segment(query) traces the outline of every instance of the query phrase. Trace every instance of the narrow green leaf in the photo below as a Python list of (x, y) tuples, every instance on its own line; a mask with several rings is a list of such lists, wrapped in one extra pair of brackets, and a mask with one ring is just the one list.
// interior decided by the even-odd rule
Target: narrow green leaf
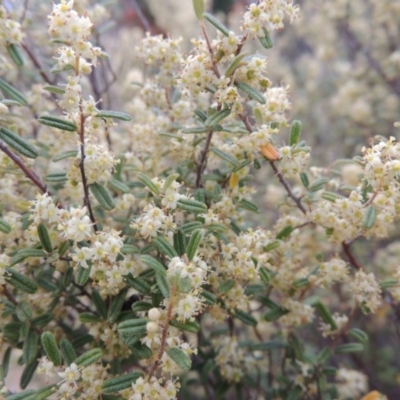
[(36, 392), (34, 400), (43, 400), (47, 399), (54, 394), (57, 390), (57, 385), (55, 384), (51, 385), (49, 385), (40, 389)]
[(204, 289), (203, 289), (201, 293), (200, 294), (205, 300), (205, 301), (208, 305), (212, 305), (216, 304), (217, 300), (217, 297), (212, 293)]
[(279, 240), (274, 240), (276, 241), (272, 241), (271, 243), (264, 247), (264, 251), (267, 252), (271, 251), (279, 247), (281, 243)]
[(57, 94), (61, 94), (61, 95), (65, 93), (65, 89), (62, 88), (58, 86), (49, 85), (45, 85), (42, 89), (52, 93)]
[(246, 325), (255, 326), (257, 325), (257, 321), (253, 316), (246, 312), (242, 310), (236, 309), (235, 312), (235, 317), (237, 318)]
[(191, 361), (188, 355), (180, 349), (178, 348), (172, 348), (167, 351), (168, 356), (182, 369), (185, 370), (189, 370), (191, 367)]
[(200, 331), (200, 325), (195, 321), (187, 321), (183, 322), (176, 320), (171, 320), (170, 323), (170, 325), (175, 327), (182, 331), (188, 331), (186, 332), (196, 333)]
[(207, 213), (208, 210), (207, 205), (202, 202), (200, 202), (196, 200), (184, 199), (180, 199), (177, 203), (177, 207), (180, 209), (190, 212), (195, 213)]
[(79, 321), (85, 323), (97, 323), (101, 321), (100, 318), (93, 314), (89, 312), (84, 312), (79, 314)]
[(119, 315), (126, 297), (127, 296), (128, 288), (125, 288), (120, 291), (112, 300), (108, 311), (107, 317), (107, 321), (110, 323), (114, 323)]
[(28, 278), (11, 268), (5, 268), (6, 271), (5, 278), (7, 282), (8, 283), (18, 289), (24, 292), (32, 294), (36, 292), (38, 288), (37, 284), (35, 282)]
[(257, 213), (259, 212), (258, 207), (258, 206), (251, 202), (245, 199), (242, 199), (238, 204), (240, 207), (244, 209), (252, 212)]
[(201, 222), (197, 221), (192, 221), (194, 222), (189, 222), (184, 224), (180, 226), (180, 230), (185, 234), (189, 234), (198, 229), (200, 229), (204, 226), (203, 225)]
[(229, 37), (229, 29), (222, 24), (219, 20), (212, 15), (208, 13), (204, 13), (203, 15), (204, 19), (205, 19), (209, 22), (217, 29), (226, 36)]
[(38, 118), (38, 122), (44, 125), (48, 126), (62, 130), (71, 132), (75, 132), (77, 130), (77, 126), (73, 123), (69, 121), (64, 119), (45, 115), (47, 116), (41, 116)]
[(37, 230), (39, 238), (39, 239), (44, 249), (48, 252), (52, 252), (53, 248), (49, 234), (46, 225), (42, 222), (38, 224)]
[(17, 306), (15, 311), (16, 311), (17, 318), (22, 322), (24, 322), (32, 318), (33, 312), (31, 306), (25, 301), (21, 301)]
[(287, 238), (293, 231), (294, 230), (292, 226), (290, 225), (288, 225), (282, 229), (276, 236), (277, 241), (278, 240), (281, 240)]
[(16, 134), (10, 130), (4, 127), (0, 127), (0, 139), (16, 151), (21, 154), (29, 158), (33, 159), (37, 157), (38, 153), (34, 146), (33, 146)]
[(27, 337), (25, 339), (23, 343), (23, 357), (24, 363), (29, 364), (34, 361), (37, 357), (38, 349), (38, 344), (39, 340), (38, 335), (34, 330), (30, 330)]
[(150, 180), (151, 179), (141, 172), (140, 171), (137, 175), (138, 179), (153, 193), (156, 195), (159, 195), (159, 190), (155, 184)]
[(132, 319), (121, 322), (118, 326), (118, 331), (120, 335), (129, 336), (138, 336), (145, 335), (147, 332), (146, 326), (149, 321), (147, 318), (139, 318), (137, 319)]
[(326, 306), (322, 303), (320, 302), (316, 302), (315, 307), (317, 312), (320, 316), (323, 321), (331, 326), (332, 330), (334, 330), (338, 329), (337, 325), (330, 312)]
[(261, 36), (258, 36), (258, 38), (261, 44), (264, 48), (269, 49), (273, 47), (273, 41), (268, 31), (265, 27), (262, 27), (263, 33), (265, 35)]
[(121, 249), (120, 252), (125, 255), (126, 254), (137, 254), (139, 253), (139, 249), (135, 246), (134, 245), (124, 244)]
[(62, 339), (60, 342), (60, 351), (62, 356), (64, 360), (67, 365), (71, 365), (77, 358), (77, 356), (74, 347), (71, 342), (67, 339)]
[(134, 312), (146, 312), (153, 308), (154, 307), (153, 304), (145, 301), (137, 301), (131, 305), (133, 306), (131, 307)]
[(181, 132), (184, 134), (201, 134), (206, 133), (210, 131), (210, 128), (206, 127), (189, 127), (187, 128), (181, 129)]
[(76, 150), (69, 150), (71, 151), (66, 151), (57, 155), (53, 158), (53, 161), (56, 162), (69, 158), (75, 157), (78, 155), (78, 151)]
[(99, 348), (95, 348), (90, 350), (89, 350), (84, 353), (80, 356), (74, 361), (77, 365), (86, 367), (98, 361), (102, 358), (102, 350)]
[(30, 390), (25, 390), (22, 392), (16, 393), (6, 397), (5, 399), (8, 400), (35, 400), (36, 398), (36, 391), (32, 389), (28, 389)]
[(8, 53), (13, 61), (18, 67), (22, 67), (24, 65), (24, 61), (18, 47), (15, 44), (11, 43), (6, 46), (7, 50)]
[(98, 313), (101, 317), (105, 319), (107, 316), (107, 311), (105, 303), (103, 299), (98, 291), (94, 289), (91, 294), (93, 303), (95, 306)]
[(264, 319), (269, 322), (271, 322), (277, 320), (288, 313), (289, 312), (288, 310), (283, 308), (284, 307), (275, 307), (277, 308), (273, 308), (264, 315)]
[(263, 283), (267, 285), (269, 284), (271, 280), (271, 276), (269, 271), (265, 268), (264, 267), (260, 267), (259, 272), (260, 277)]
[(45, 176), (45, 181), (48, 182), (55, 183), (59, 183), (68, 181), (67, 174), (63, 172), (60, 172), (56, 173), (52, 173)]
[(138, 378), (143, 376), (142, 372), (136, 371), (129, 373), (118, 376), (114, 378), (109, 379), (105, 381), (102, 386), (103, 390), (103, 393), (112, 393), (120, 391), (131, 387), (132, 383), (136, 382)]
[(103, 118), (109, 118), (116, 119), (124, 121), (131, 121), (132, 117), (127, 113), (115, 111), (107, 110), (101, 110), (100, 112), (96, 114), (96, 117)]
[(227, 77), (230, 77), (235, 71), (235, 70), (243, 64), (242, 62), (243, 58), (247, 56), (247, 54), (246, 52), (242, 52), (235, 57), (227, 68), (224, 74), (226, 78)]
[(178, 254), (172, 245), (162, 236), (158, 236), (154, 241), (155, 244), (159, 252), (166, 256), (170, 258), (176, 257), (179, 255)]
[(162, 275), (166, 276), (166, 272), (165, 268), (159, 261), (152, 257), (148, 255), (141, 255), (140, 258), (141, 261), (145, 264), (154, 269), (155, 272), (161, 275)]
[(309, 180), (308, 175), (306, 173), (302, 172), (301, 174), (300, 172), (300, 178), (305, 188), (308, 188), (310, 183)]
[(196, 254), (203, 235), (201, 230), (194, 230), (192, 234), (188, 243), (186, 251), (189, 261), (192, 261)]
[(252, 99), (262, 104), (266, 104), (266, 100), (263, 94), (262, 94), (258, 91), (247, 84), (243, 82), (235, 82), (235, 84), (238, 88), (244, 92)]
[(92, 193), (102, 207), (107, 211), (108, 211), (112, 210), (115, 206), (114, 200), (108, 190), (103, 186), (96, 182), (90, 185), (89, 186), (89, 187)]
[(225, 109), (218, 111), (207, 117), (206, 121), (204, 123), (205, 126), (208, 127), (213, 127), (218, 124), (224, 119), (230, 115), (231, 111), (231, 109), (229, 108), (225, 108)]
[(115, 190), (117, 190), (125, 194), (129, 193), (130, 191), (130, 190), (129, 186), (128, 186), (122, 182), (114, 178), (113, 178), (107, 183)]
[(364, 348), (363, 344), (353, 342), (355, 343), (347, 343), (339, 346), (335, 348), (335, 353), (338, 354), (350, 353), (357, 352), (361, 352), (365, 349)]
[(363, 217), (363, 227), (366, 229), (371, 229), (374, 225), (376, 220), (377, 214), (377, 208), (373, 205), (369, 205), (365, 210)]
[(151, 287), (147, 282), (145, 279), (139, 277), (133, 278), (131, 274), (125, 277), (127, 284), (142, 294), (146, 294), (150, 293), (151, 289)]
[(161, 274), (157, 272), (156, 275), (156, 279), (157, 285), (165, 298), (169, 298), (170, 294), (170, 290), (168, 282), (166, 276), (166, 274)]
[(351, 336), (362, 343), (366, 343), (368, 340), (368, 334), (362, 330), (357, 328), (354, 328), (349, 331), (349, 336)]
[(233, 279), (229, 279), (221, 283), (219, 289), (219, 293), (224, 294), (231, 290), (235, 285), (235, 281)]
[(52, 332), (47, 331), (42, 333), (41, 337), (41, 341), (44, 349), (49, 360), (53, 362), (55, 366), (57, 366), (61, 365), (61, 356), (57, 345), (56, 340)]
[[(26, 366), (23, 371), (20, 380), (20, 388), (25, 389), (28, 385), (29, 384), (38, 365), (38, 361), (36, 360), (35, 360), (30, 363), (31, 364), (26, 365)], [(26, 397), (22, 397), (20, 398), (25, 400), (28, 398)]]
[(301, 122), (297, 120), (294, 120), (291, 125), (290, 138), (289, 142), (290, 146), (295, 146), (299, 142), (301, 134), (302, 126)]
[(85, 268), (82, 266), (80, 266), (76, 275), (76, 283), (80, 286), (85, 286), (88, 281), (90, 276), (91, 266), (89, 268)]
[(197, 19), (201, 21), (203, 19), (203, 15), (205, 11), (205, 1), (203, 0), (192, 0), (193, 8)]
[(11, 225), (9, 224), (4, 220), (0, 218), (0, 231), (6, 234), (10, 233), (12, 228), (11, 229)]
[(316, 192), (324, 188), (324, 187), (329, 181), (329, 179), (325, 178), (320, 178), (310, 186), (309, 186), (308, 190), (311, 192)]
[(151, 349), (145, 345), (140, 343), (141, 342), (137, 342), (129, 347), (131, 348), (131, 349), (134, 356), (136, 360), (150, 359), (152, 357), (153, 353)]
[(12, 86), (0, 78), (0, 89), (3, 93), (19, 103), (26, 106), (28, 105), (28, 103), (24, 96), (23, 96), (21, 92), (20, 92)]
[(228, 163), (233, 165), (234, 166), (238, 166), (239, 164), (238, 160), (236, 158), (229, 154), (219, 149), (215, 148), (211, 148), (211, 152), (215, 154), (218, 157), (222, 159)]
[[(186, 243), (185, 236), (182, 230), (183, 229), (178, 229), (178, 230), (174, 235), (174, 247), (177, 252), (179, 256), (181, 256), (186, 253)], [(200, 223), (200, 227), (202, 226)]]

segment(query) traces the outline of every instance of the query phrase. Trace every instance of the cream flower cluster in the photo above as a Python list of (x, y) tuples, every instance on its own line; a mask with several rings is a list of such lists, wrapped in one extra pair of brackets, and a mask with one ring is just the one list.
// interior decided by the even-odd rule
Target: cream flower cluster
[(10, 44), (14, 44), (18, 45), (22, 42), (23, 36), (20, 23), (11, 19), (7, 12), (6, 8), (2, 5), (0, 5), (0, 48)]
[(244, 15), (243, 29), (248, 30), (249, 37), (264, 36), (263, 28), (267, 29), (270, 32), (281, 29), (284, 27), (283, 21), (285, 16), (289, 17), (291, 24), (299, 15), (299, 6), (293, 4), (293, 2), (289, 0), (265, 0), (259, 2), (256, 4), (251, 4), (248, 10)]
[[(85, 156), (84, 165), (87, 182), (87, 184), (91, 184), (95, 182), (107, 182), (111, 177), (114, 167), (118, 162), (107, 149), (106, 146), (97, 142), (94, 137), (88, 137), (85, 141)], [(75, 184), (82, 181), (82, 178), (79, 163), (81, 162), (80, 149), (80, 144), (78, 144), (78, 154), (76, 158), (72, 159), (67, 175), (68, 179)]]

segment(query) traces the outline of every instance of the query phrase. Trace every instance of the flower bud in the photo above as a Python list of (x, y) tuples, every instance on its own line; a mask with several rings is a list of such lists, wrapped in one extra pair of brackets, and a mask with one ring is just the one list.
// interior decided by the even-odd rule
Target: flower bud
[(262, 153), (268, 160), (273, 161), (277, 161), (279, 158), (279, 154), (277, 150), (271, 143), (267, 142), (266, 144), (262, 145), (260, 149)]
[(3, 115), (7, 113), (8, 111), (8, 107), (4, 104), (0, 102), (0, 115)]
[(146, 325), (146, 329), (148, 333), (154, 333), (158, 332), (158, 325), (157, 323), (153, 321), (149, 321)]
[(161, 313), (159, 309), (157, 308), (153, 308), (148, 311), (148, 318), (152, 321), (157, 321), (161, 317)]

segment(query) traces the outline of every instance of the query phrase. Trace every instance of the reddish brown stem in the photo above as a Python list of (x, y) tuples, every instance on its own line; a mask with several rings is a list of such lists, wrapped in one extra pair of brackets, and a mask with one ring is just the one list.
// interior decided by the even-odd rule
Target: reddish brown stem
[(0, 140), (0, 150), (4, 152), (24, 173), (26, 177), (30, 179), (41, 191), (42, 193), (46, 193), (50, 196), (51, 194), (46, 185), (41, 180), (36, 173), (27, 166), (26, 166), (24, 162), (18, 155), (11, 151), (8, 147), (4, 142)]
[(171, 288), (170, 299), (169, 304), (165, 321), (163, 328), (163, 330), (161, 340), (160, 349), (154, 362), (149, 372), (148, 377), (149, 381), (154, 374), (159, 366), (161, 362), (161, 359), (163, 355), (165, 350), (168, 331), (170, 321), (172, 318), (173, 303), (175, 291), (174, 287)]

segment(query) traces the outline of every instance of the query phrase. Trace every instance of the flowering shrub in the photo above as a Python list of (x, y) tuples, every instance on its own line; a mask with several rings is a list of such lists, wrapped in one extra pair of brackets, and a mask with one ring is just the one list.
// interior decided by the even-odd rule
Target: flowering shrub
[[(91, 38), (93, 20), (100, 21), (108, 14), (99, 4), (92, 8), (84, 1), (63, 1), (48, 13), (48, 32), (53, 52), (52, 78), (44, 71), (49, 59), (39, 59), (23, 41), (22, 27), (1, 5), (0, 18), (2, 65), (0, 116), (1, 215), (0, 224), (1, 339), (3, 360), (0, 372), (4, 384), (12, 355), (20, 354), (19, 363), (24, 365), (20, 386), (24, 391), (14, 394), (4, 385), (1, 393), (8, 399), (173, 399), (179, 396), (193, 398), (336, 399), (385, 398), (376, 391), (370, 393), (365, 373), (346, 367), (349, 355), (363, 351), (369, 336), (354, 324), (355, 314), (373, 314), (382, 306), (382, 294), (393, 303), (400, 299), (398, 267), (380, 276), (358, 261), (353, 248), (360, 239), (387, 238), (399, 216), (400, 145), (394, 137), (373, 139), (354, 160), (347, 160), (344, 177), (331, 167), (309, 167), (312, 151), (305, 141), (300, 121), (289, 119), (289, 92), (287, 86), (274, 86), (268, 77), (267, 60), (262, 53), (250, 54), (246, 49), (255, 41), (272, 54), (272, 32), (299, 17), (299, 7), (288, 0), (265, 0), (249, 5), (237, 34), (205, 10), (204, 0), (192, 0), (202, 34), (187, 54), (180, 47), (180, 40), (147, 35), (134, 50), (145, 72), (133, 71), (137, 79), (128, 104), (120, 110), (108, 110), (110, 81), (96, 82), (95, 69), (110, 62), (101, 46)], [(269, 169), (281, 188), (267, 196), (272, 215), (266, 217), (253, 175)], [(49, 384), (38, 389), (26, 389), (35, 373), (44, 375)], [(307, 326), (316, 327), (305, 336)], [(20, 67), (22, 79), (14, 72)]]

